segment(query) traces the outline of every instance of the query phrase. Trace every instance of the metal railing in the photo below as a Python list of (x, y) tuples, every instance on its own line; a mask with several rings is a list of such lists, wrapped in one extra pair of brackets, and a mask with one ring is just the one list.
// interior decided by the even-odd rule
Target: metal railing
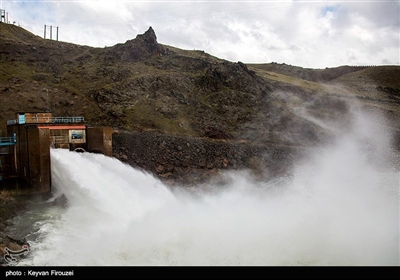
[[(26, 118), (25, 124), (26, 123), (83, 123), (84, 121), (84, 117), (79, 117), (63, 117), (39, 118), (34, 117), (32, 118)], [(18, 119), (12, 119), (14, 120), (9, 120), (7, 121), (7, 125), (13, 125), (18, 124), (20, 123)]]
[(79, 123), (84, 122), (84, 117), (53, 117), (52, 120), (53, 123)]
[(14, 145), (16, 142), (16, 137), (0, 137), (0, 146)]
[[(36, 117), (24, 117), (25, 123), (51, 123), (52, 121), (52, 117), (38, 117), (34, 116)], [(21, 118), (19, 121), (20, 124), (21, 120)]]

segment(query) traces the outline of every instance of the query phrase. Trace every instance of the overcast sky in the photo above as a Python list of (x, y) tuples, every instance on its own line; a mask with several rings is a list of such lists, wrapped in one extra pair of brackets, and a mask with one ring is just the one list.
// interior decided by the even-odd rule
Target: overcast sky
[[(53, 26), (52, 38), (56, 37), (55, 27), (59, 27), (59, 40), (72, 43), (97, 47), (111, 46), (135, 38), (138, 34), (142, 34), (152, 25), (159, 43), (189, 50), (202, 50), (214, 56), (234, 62), (257, 63), (277, 62), (310, 68), (336, 67), (342, 65), (400, 65), (400, 1), (237, 1), (164, 1), (72, 0), (27, 0), (0, 0), (2, 8), (8, 13), (8, 20), (17, 24), (38, 36), (44, 37), (44, 25)], [(50, 38), (50, 28), (48, 28), (46, 37)]]

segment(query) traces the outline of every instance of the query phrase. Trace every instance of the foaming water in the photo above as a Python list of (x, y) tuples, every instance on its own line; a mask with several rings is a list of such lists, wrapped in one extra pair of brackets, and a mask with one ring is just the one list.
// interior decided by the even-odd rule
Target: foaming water
[(267, 183), (255, 183), (244, 174), (227, 174), (227, 181), (230, 186), (219, 192), (194, 197), (183, 191), (174, 194), (153, 177), (126, 165), (112, 158), (94, 154), (70, 152), (66, 150), (52, 150), (51, 155), (54, 185), (57, 189), (56, 195), (64, 194), (69, 202), (66, 208), (53, 210), (51, 218), (41, 222), (38, 237), (32, 244), (30, 256), (23, 260), (19, 265), (333, 265), (399, 265), (399, 215), (397, 186), (399, 178), (386, 176), (372, 180), (370, 171), (355, 173), (355, 180), (361, 180), (362, 186), (354, 187), (353, 183), (341, 178), (336, 181), (322, 181), (318, 176), (311, 178), (307, 175), (288, 178), (272, 185)]
[(194, 195), (181, 188), (173, 191), (152, 176), (129, 166), (116, 159), (97, 154), (71, 152), (67, 150), (51, 149), (52, 177), (55, 197), (65, 196), (68, 204), (63, 208), (48, 209), (52, 214), (47, 214), (39, 224), (35, 239), (31, 241), (31, 253), (21, 261), (20, 265), (82, 266), (87, 265), (195, 265), (377, 265), (399, 265), (399, 194), (400, 176), (398, 172), (387, 173), (379, 172), (373, 167), (367, 151), (349, 135), (328, 148), (322, 149), (309, 161), (300, 165), (292, 176), (268, 182), (256, 182), (246, 172), (225, 173), (225, 186), (211, 186), (215, 191)]

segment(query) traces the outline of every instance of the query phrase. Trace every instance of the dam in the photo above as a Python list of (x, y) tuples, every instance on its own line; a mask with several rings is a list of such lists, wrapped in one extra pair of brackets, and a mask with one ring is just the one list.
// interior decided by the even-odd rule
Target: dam
[(53, 117), (52, 113), (46, 112), (19, 112), (15, 114), (16, 118), (7, 121), (7, 137), (0, 137), (0, 184), (5, 184), (9, 180), (17, 180), (27, 186), (32, 193), (43, 193), (51, 191), (51, 172), (50, 149), (67, 149), (71, 151), (100, 153), (110, 157), (112, 153), (112, 135), (110, 127), (98, 127), (86, 125), (84, 121), (84, 117)]

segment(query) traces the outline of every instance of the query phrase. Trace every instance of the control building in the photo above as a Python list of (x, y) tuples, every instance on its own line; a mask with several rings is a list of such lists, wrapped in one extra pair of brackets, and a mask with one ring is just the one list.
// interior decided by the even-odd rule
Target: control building
[(51, 113), (34, 113), (20, 112), (16, 114), (16, 119), (7, 121), (7, 129), (8, 137), (4, 137), (0, 138), (0, 181), (3, 179), (16, 177), (29, 185), (33, 192), (48, 192), (51, 188), (51, 173), (50, 148), (61, 148), (75, 151), (101, 153), (107, 156), (112, 156), (112, 135), (110, 127), (93, 127), (85, 125), (83, 117), (53, 117)]

